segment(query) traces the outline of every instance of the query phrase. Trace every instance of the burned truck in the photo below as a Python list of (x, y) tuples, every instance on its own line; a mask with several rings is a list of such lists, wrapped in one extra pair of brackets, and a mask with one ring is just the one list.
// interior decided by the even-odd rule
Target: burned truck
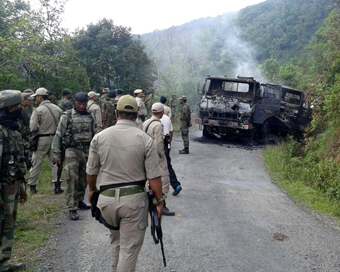
[(279, 114), (281, 98), (279, 88), (274, 85), (264, 87), (252, 77), (238, 77), (234, 79), (226, 77), (214, 77), (208, 76), (202, 88), (199, 92), (202, 96), (198, 106), (199, 112), (197, 122), (203, 131), (203, 136), (209, 137), (213, 135), (228, 136), (238, 135), (248, 137), (262, 139), (266, 137), (269, 131), (270, 124), (270, 120)]
[(234, 136), (236, 135), (265, 140), (270, 131), (283, 134), (286, 134), (291, 131), (298, 132), (302, 132), (305, 127), (311, 120), (311, 113), (306, 104), (303, 93), (295, 89), (272, 84), (263, 84), (250, 77), (238, 77), (234, 79), (226, 77), (214, 77), (208, 76), (202, 88), (199, 92), (202, 96), (198, 106), (199, 114), (196, 122), (203, 131), (203, 136), (208, 137), (213, 135), (228, 136)]

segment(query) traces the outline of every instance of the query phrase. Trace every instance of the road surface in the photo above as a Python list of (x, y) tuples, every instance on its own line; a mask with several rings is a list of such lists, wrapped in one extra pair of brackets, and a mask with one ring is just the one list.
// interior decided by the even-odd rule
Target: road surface
[[(179, 155), (177, 150), (182, 149), (181, 137), (175, 137), (171, 156), (176, 173), (183, 186), (182, 192), (176, 197), (169, 195), (167, 202), (168, 207), (177, 213), (175, 217), (163, 217), (164, 244), (168, 264), (167, 268), (163, 268), (160, 247), (153, 244), (148, 227), (145, 240), (137, 265), (137, 272), (163, 271), (184, 272), (211, 271), (215, 272), (252, 271), (260, 272), (326, 271), (340, 271), (340, 229), (330, 220), (326, 220), (319, 216), (303, 211), (272, 182), (263, 162), (263, 148), (215, 140), (209, 141), (201, 138), (201, 132), (192, 132), (190, 138), (190, 155)], [(93, 272), (110, 271), (109, 231), (92, 218), (89, 211), (79, 211), (82, 220), (72, 222), (66, 219), (66, 212), (63, 217), (60, 229), (46, 244), (47, 250), (40, 256), (43, 260), (37, 264), (36, 271), (52, 271)]]

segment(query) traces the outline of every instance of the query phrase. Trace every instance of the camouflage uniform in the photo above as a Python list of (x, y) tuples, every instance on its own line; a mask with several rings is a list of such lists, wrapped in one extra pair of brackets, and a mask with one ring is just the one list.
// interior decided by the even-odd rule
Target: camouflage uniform
[(19, 131), (24, 141), (25, 150), (25, 154), (27, 169), (29, 170), (31, 167), (32, 153), (29, 149), (29, 138), (31, 135), (30, 126), (29, 128), (30, 123), (30, 119), (32, 114), (32, 107), (22, 107), (22, 119), (19, 120), (20, 127)]
[[(25, 183), (24, 177), (27, 171), (25, 162), (24, 151), (24, 142), (19, 132), (13, 128), (2, 125), (0, 125), (0, 179), (1, 199), (4, 203), (3, 207), (4, 211), (3, 231), (1, 235), (2, 240), (2, 244), (0, 247), (0, 271), (8, 271), (11, 266), (8, 261), (11, 256), (14, 239), (14, 230), (16, 221), (18, 206), (18, 201), (20, 196), (26, 196)], [(10, 105), (15, 105), (18, 99), (22, 99), (19, 91), (4, 91), (0, 93), (5, 95), (9, 93), (15, 94), (16, 100)]]
[(116, 115), (115, 112), (117, 105), (117, 101), (115, 101), (115, 98), (107, 98), (102, 105), (103, 105), (102, 109), (103, 117), (104, 115), (103, 122), (103, 128), (107, 128), (115, 125), (117, 121)]
[[(181, 110), (180, 121), (180, 126), (181, 134), (184, 145), (185, 148), (189, 148), (189, 128), (191, 125), (191, 110), (189, 106), (185, 102), (185, 105), (184, 103)], [(188, 114), (189, 117), (187, 119), (185, 115), (186, 114)]]
[(64, 111), (71, 110), (73, 108), (73, 104), (72, 101), (64, 98), (62, 98), (58, 103), (58, 107)]
[(84, 200), (85, 191), (87, 186), (86, 171), (86, 165), (88, 157), (90, 143), (96, 132), (96, 125), (93, 117), (90, 111), (81, 114), (74, 109), (72, 109), (63, 113), (60, 119), (56, 134), (52, 144), (52, 148), (55, 160), (60, 159), (61, 155), (62, 144), (65, 148), (65, 164), (64, 168), (65, 178), (67, 185), (67, 205), (69, 210), (72, 211), (77, 209), (79, 202)]
[(176, 96), (174, 94), (169, 101), (168, 105), (171, 109), (171, 119), (173, 120), (175, 118), (175, 114), (177, 106)]

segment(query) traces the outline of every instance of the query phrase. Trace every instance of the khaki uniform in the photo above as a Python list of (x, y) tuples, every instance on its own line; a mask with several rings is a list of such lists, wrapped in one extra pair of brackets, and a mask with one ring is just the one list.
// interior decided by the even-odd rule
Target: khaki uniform
[(30, 122), (30, 131), (39, 135), (40, 135), (37, 150), (33, 152), (32, 159), (32, 167), (30, 170), (30, 177), (28, 183), (30, 185), (36, 185), (40, 174), (41, 168), (42, 163), (46, 155), (48, 155), (50, 163), (52, 170), (52, 182), (57, 182), (57, 165), (53, 164), (53, 156), (51, 146), (57, 127), (58, 121), (62, 112), (62, 110), (57, 106), (53, 104), (47, 99), (40, 104), (38, 108), (33, 111)]
[(58, 107), (63, 111), (71, 110), (73, 107), (72, 101), (68, 100), (69, 99), (62, 98), (58, 103)]
[(86, 165), (88, 157), (90, 143), (96, 132), (96, 125), (92, 115), (88, 110), (87, 114), (81, 114), (74, 109), (63, 113), (60, 120), (56, 134), (53, 141), (52, 148), (55, 159), (60, 159), (62, 144), (65, 148), (65, 164), (64, 168), (65, 180), (67, 184), (67, 205), (69, 210), (76, 210), (80, 201), (83, 201), (87, 185), (86, 172)]
[(25, 185), (24, 178), (26, 171), (26, 165), (23, 159), (24, 157), (24, 142), (19, 132), (14, 130), (8, 129), (4, 126), (0, 126), (0, 170), (1, 174), (0, 179), (0, 186), (1, 190), (4, 190), (2, 199), (5, 203), (4, 212), (5, 213), (3, 226), (2, 239), (2, 244), (0, 248), (0, 271), (7, 271), (10, 266), (8, 262), (11, 256), (14, 239), (14, 230), (16, 222), (19, 195), (21, 191), (25, 191)]
[(161, 180), (162, 178), (162, 190), (165, 197), (166, 197), (169, 191), (170, 180), (166, 157), (165, 158), (164, 139), (163, 126), (160, 120), (153, 116), (152, 117), (144, 122), (143, 127), (143, 131), (144, 131), (150, 135), (154, 140), (157, 147), (157, 151), (159, 158), (160, 162), (160, 166), (162, 171)]
[[(189, 128), (191, 125), (191, 111), (189, 105), (188, 105), (185, 103), (182, 108), (181, 110), (180, 121), (180, 127), (183, 143), (185, 148), (188, 148), (189, 146)], [(186, 113), (189, 117), (187, 119), (185, 116)]]
[(139, 116), (136, 121), (137, 125), (141, 128), (141, 125), (144, 121), (147, 116), (147, 111), (146, 106), (143, 99), (139, 97), (135, 97), (137, 104), (139, 108), (139, 112), (138, 110)]
[(87, 108), (92, 114), (97, 125), (97, 128), (98, 132), (102, 130), (102, 115), (100, 107), (93, 100), (89, 100), (88, 103)]
[(172, 115), (172, 113), (171, 108), (166, 105), (163, 104), (164, 108), (164, 114), (168, 116), (170, 119)]
[[(95, 135), (91, 143), (89, 157), (87, 165), (87, 174), (92, 175), (98, 175), (99, 186), (118, 184), (157, 178), (161, 176), (161, 170), (159, 166), (159, 160), (156, 147), (151, 137), (136, 127), (134, 122), (127, 120), (119, 120), (115, 126), (106, 129)], [(148, 221), (148, 200), (147, 195), (144, 191), (125, 196), (120, 194), (120, 188), (115, 188), (115, 193), (120, 197), (110, 197), (100, 194), (97, 206), (101, 211), (103, 217), (107, 223), (113, 226), (120, 227), (119, 231), (110, 230), (111, 234), (110, 238), (112, 261), (112, 272), (131, 272), (135, 271), (138, 255), (142, 246)]]

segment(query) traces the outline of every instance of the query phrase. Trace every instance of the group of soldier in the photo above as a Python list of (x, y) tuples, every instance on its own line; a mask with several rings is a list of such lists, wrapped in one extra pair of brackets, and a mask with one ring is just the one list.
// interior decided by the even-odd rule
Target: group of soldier
[[(64, 177), (67, 185), (66, 197), (70, 220), (79, 220), (77, 209), (87, 210), (92, 208), (84, 202), (85, 191), (89, 183), (89, 203), (94, 192), (100, 187), (98, 206), (106, 226), (115, 226), (111, 230), (112, 271), (134, 271), (139, 251), (142, 245), (147, 224), (147, 204), (145, 200), (145, 182), (153, 190), (158, 201), (157, 208), (159, 215), (176, 215), (165, 206), (165, 200), (171, 183), (174, 195), (178, 195), (182, 189), (171, 163), (170, 153), (173, 134), (172, 122), (174, 118), (176, 106), (176, 98), (174, 94), (170, 101), (170, 107), (166, 105), (167, 100), (163, 95), (159, 102), (152, 104), (152, 117), (148, 119), (147, 105), (151, 98), (143, 99), (143, 92), (140, 88), (134, 91), (134, 97), (127, 95), (120, 89), (116, 90), (103, 89), (103, 95), (99, 98), (100, 94), (93, 91), (86, 93), (80, 92), (72, 99), (70, 89), (63, 90), (63, 96), (58, 105), (52, 104), (53, 94), (43, 87), (34, 92), (30, 90), (20, 91), (0, 91), (0, 137), (1, 189), (0, 208), (4, 215), (1, 225), (2, 229), (0, 244), (1, 248), (0, 271), (15, 271), (22, 268), (22, 264), (14, 265), (9, 264), (13, 241), (17, 207), (19, 202), (23, 203), (27, 201), (25, 174), (28, 169), (30, 174), (28, 181), (31, 194), (36, 194), (43, 160), (47, 155), (52, 169), (52, 180), (55, 194), (61, 194), (64, 190), (61, 186), (59, 169), (63, 166)], [(182, 106), (180, 120), (184, 149), (179, 151), (180, 154), (189, 154), (188, 130), (191, 125), (190, 108), (186, 103), (187, 97), (183, 96), (178, 100)], [(131, 243), (124, 244), (119, 238), (125, 235), (124, 231), (130, 232), (131, 228), (139, 232), (137, 236), (130, 237)], [(141, 210), (138, 214), (121, 214), (122, 210), (118, 209), (119, 204), (133, 210)]]

